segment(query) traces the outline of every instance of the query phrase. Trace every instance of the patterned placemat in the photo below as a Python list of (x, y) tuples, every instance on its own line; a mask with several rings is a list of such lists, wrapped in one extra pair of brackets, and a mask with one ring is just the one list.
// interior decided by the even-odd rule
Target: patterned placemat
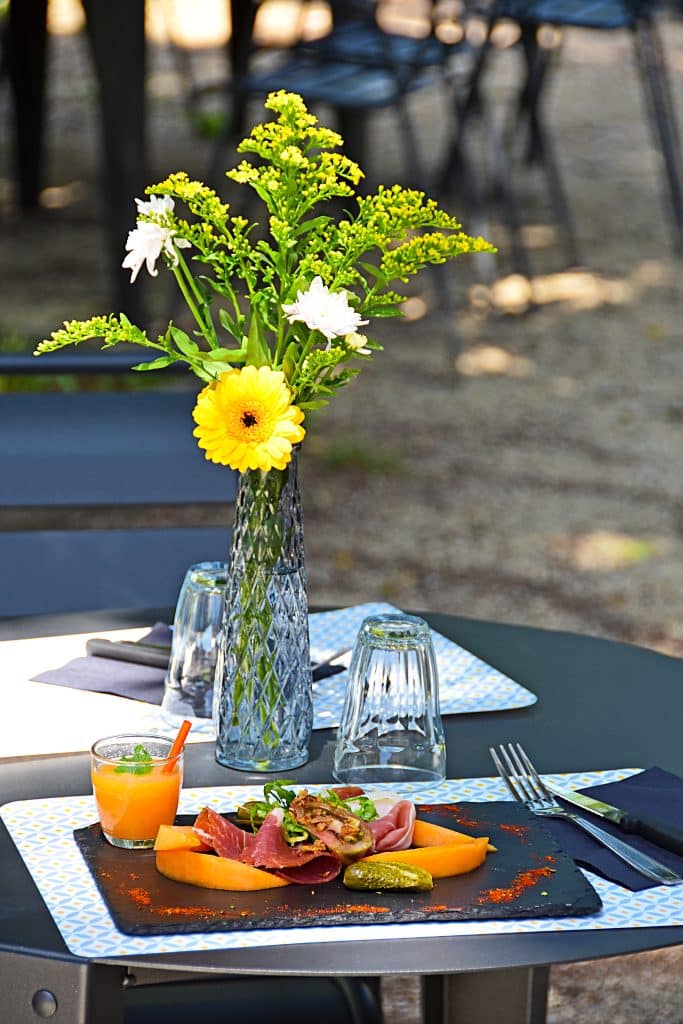
[[(438, 669), (440, 706), (442, 714), (508, 710), (528, 706), (536, 702), (535, 695), (451, 640), (432, 630), (432, 636)], [(363, 619), (367, 616), (400, 611), (388, 603), (369, 603), (333, 611), (310, 615), (310, 636), (313, 662), (328, 657), (341, 648), (353, 646)], [(342, 711), (348, 670), (314, 684), (314, 728), (319, 729), (338, 725)]]
[[(431, 630), (438, 670), (440, 707), (442, 715), (517, 709), (535, 704), (537, 696), (478, 657), (436, 631)], [(340, 650), (353, 647), (363, 619), (370, 615), (401, 612), (398, 608), (386, 603), (367, 603), (333, 611), (310, 614), (309, 623), (312, 662), (323, 660)], [(343, 709), (348, 673), (346, 669), (313, 684), (314, 708), (313, 729), (335, 728), (339, 723)], [(137, 728), (170, 736), (176, 730), (163, 721), (158, 707), (135, 700), (131, 705), (128, 729)], [(195, 722), (191, 736), (194, 740), (215, 738), (215, 727), (208, 718), (205, 723)]]
[[(115, 927), (72, 836), (73, 830), (89, 824), (96, 818), (92, 797), (67, 797), (11, 803), (0, 808), (0, 814), (71, 952), (82, 957), (96, 957), (281, 945), (299, 943), (461, 935), (683, 925), (683, 888), (659, 887), (634, 894), (587, 872), (587, 877), (603, 899), (603, 912), (589, 918), (556, 918), (532, 920), (348, 926), (168, 936), (138, 937), (121, 934)], [(401, 793), (417, 802), (440, 803), (461, 800), (504, 800), (507, 794), (499, 779), (481, 778), (449, 781), (433, 786), (414, 784), (401, 787)], [(180, 813), (196, 813), (205, 804), (221, 811), (261, 795), (260, 787), (215, 787), (183, 791)], [(636, 769), (618, 771), (574, 773), (548, 777), (557, 784), (580, 788), (625, 778)], [(134, 854), (130, 857), (134, 876)]]

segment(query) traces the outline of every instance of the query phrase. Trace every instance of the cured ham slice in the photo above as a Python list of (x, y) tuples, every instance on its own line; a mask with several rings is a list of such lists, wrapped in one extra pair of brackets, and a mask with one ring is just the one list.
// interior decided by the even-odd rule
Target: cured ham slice
[(389, 813), (368, 823), (373, 836), (375, 853), (405, 850), (411, 846), (416, 815), (415, 808), (412, 802), (405, 800), (400, 800), (394, 805)]
[(342, 869), (341, 860), (329, 853), (319, 855), (313, 860), (298, 867), (281, 870), (272, 869), (271, 873), (289, 882), (304, 885), (315, 885), (333, 881), (339, 874)]
[(341, 869), (341, 863), (337, 857), (327, 851), (323, 843), (317, 840), (289, 845), (285, 839), (282, 827), (284, 813), (282, 809), (276, 808), (268, 814), (259, 829), (241, 855), (239, 859), (253, 866), (266, 869), (289, 881), (301, 884), (315, 884), (330, 881), (338, 875)]
[(218, 813), (205, 806), (199, 814), (193, 826), (195, 833), (202, 842), (219, 856), (235, 860), (239, 860), (245, 850), (255, 837), (235, 825)]
[(331, 791), (341, 800), (345, 800), (364, 795), (364, 790), (357, 786), (347, 786), (343, 787), (334, 787)]

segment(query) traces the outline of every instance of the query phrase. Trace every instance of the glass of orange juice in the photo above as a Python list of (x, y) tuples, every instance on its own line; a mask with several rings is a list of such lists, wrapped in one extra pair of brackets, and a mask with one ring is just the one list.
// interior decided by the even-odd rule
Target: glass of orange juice
[(91, 749), (91, 779), (102, 831), (107, 841), (115, 846), (131, 849), (147, 848), (153, 846), (160, 824), (173, 824), (176, 814), (183, 774), (183, 753), (169, 759), (172, 741), (158, 736), (130, 734), (107, 737), (97, 740)]

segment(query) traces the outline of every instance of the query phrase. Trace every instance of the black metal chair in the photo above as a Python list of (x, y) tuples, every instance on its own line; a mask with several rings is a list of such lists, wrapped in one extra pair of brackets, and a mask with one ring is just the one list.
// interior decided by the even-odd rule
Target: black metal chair
[(229, 141), (235, 141), (243, 129), (245, 108), (250, 98), (262, 98), (273, 90), (283, 89), (300, 94), (309, 105), (322, 104), (332, 107), (336, 113), (349, 155), (362, 164), (364, 132), (367, 115), (378, 109), (394, 108), (397, 116), (409, 178), (424, 185), (425, 173), (407, 103), (409, 94), (436, 83), (449, 84), (449, 61), (462, 45), (461, 39), (449, 40), (438, 17), (436, 0), (430, 0), (430, 15), (420, 35), (412, 36), (383, 28), (378, 17), (383, 0), (331, 0), (333, 27), (327, 35), (314, 41), (301, 41), (280, 53), (277, 60), (270, 54), (267, 68), (259, 68), (257, 58), (264, 53), (255, 45), (251, 31), (231, 41), (232, 78), (229, 83), (229, 103), (231, 112), (227, 131)]
[(627, 30), (631, 33), (655, 143), (662, 156), (670, 203), (673, 240), (677, 250), (683, 253), (683, 180), (676, 115), (669, 85), (665, 59), (656, 22), (658, 0), (494, 0), (485, 13), (486, 32), (465, 92), (458, 99), (456, 107), (458, 126), (444, 168), (445, 183), (457, 172), (460, 153), (471, 117), (480, 109), (482, 76), (494, 49), (491, 39), (496, 26), (504, 20), (513, 20), (519, 27), (519, 41), (524, 57), (525, 74), (517, 99), (515, 116), (506, 140), (496, 147), (495, 183), (505, 201), (505, 218), (513, 236), (513, 245), (524, 268), (528, 270), (529, 262), (520, 240), (521, 217), (513, 183), (516, 164), (513, 153), (524, 152), (526, 161), (539, 163), (544, 170), (555, 219), (562, 232), (569, 265), (578, 265), (581, 261), (568, 199), (550, 131), (543, 116), (542, 97), (552, 67), (559, 54), (559, 47), (549, 48), (539, 42), (539, 32), (545, 25), (560, 29), (575, 27), (600, 31)]

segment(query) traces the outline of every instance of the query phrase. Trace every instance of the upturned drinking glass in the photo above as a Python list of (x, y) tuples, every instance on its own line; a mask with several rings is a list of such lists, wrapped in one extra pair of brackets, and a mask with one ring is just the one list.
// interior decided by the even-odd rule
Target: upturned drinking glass
[(444, 778), (446, 770), (446, 748), (439, 707), (437, 666), (428, 623), (419, 617), (399, 614), (386, 614), (366, 618), (360, 628), (351, 660), (345, 702), (337, 737), (333, 772), (335, 779), (343, 783), (408, 782), (433, 782)]
[(175, 727), (187, 718), (192, 722), (194, 732), (213, 732), (212, 718), (214, 695), (214, 680), (219, 646), (221, 641), (227, 574), (227, 565), (223, 562), (202, 562), (191, 566), (186, 573), (179, 595), (175, 613), (172, 644), (161, 709), (162, 717), (166, 724)]

